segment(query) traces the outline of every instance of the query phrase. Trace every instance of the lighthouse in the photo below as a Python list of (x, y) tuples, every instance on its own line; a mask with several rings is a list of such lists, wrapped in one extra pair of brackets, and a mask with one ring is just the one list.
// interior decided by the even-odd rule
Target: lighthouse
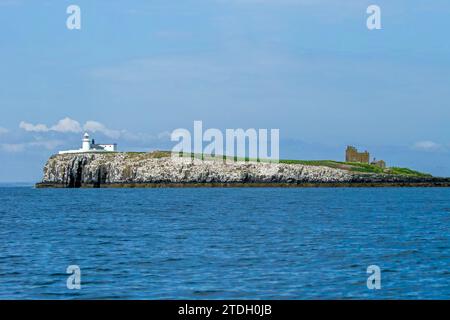
[(117, 152), (117, 144), (96, 144), (93, 139), (91, 143), (90, 137), (88, 133), (84, 133), (82, 140), (82, 144), (81, 148), (77, 150), (73, 150), (59, 151), (59, 154), (66, 154), (81, 153), (106, 152)]
[(91, 145), (90, 138), (88, 133), (85, 133), (82, 140), (82, 151), (84, 151), (86, 152), (90, 150), (91, 149)]

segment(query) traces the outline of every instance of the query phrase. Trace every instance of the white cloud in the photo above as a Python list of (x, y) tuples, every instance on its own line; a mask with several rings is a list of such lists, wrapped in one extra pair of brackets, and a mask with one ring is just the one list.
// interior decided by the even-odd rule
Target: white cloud
[(82, 131), (81, 125), (76, 121), (67, 117), (66, 118), (59, 120), (57, 124), (54, 125), (49, 128), (46, 124), (34, 124), (23, 121), (20, 122), (19, 127), (24, 130), (28, 132), (46, 132), (53, 131), (62, 133), (66, 133), (70, 132), (74, 133), (78, 133)]
[(106, 127), (106, 126), (99, 122), (90, 120), (85, 123), (84, 127), (83, 127), (85, 131), (89, 131), (94, 133), (99, 132), (103, 134), (108, 137), (116, 139), (120, 137), (121, 135), (121, 131), (117, 130), (113, 130)]
[(59, 120), (59, 122), (55, 125), (51, 127), (51, 130), (54, 131), (64, 133), (69, 132), (78, 133), (82, 131), (80, 124), (80, 123), (74, 120), (67, 117), (66, 118)]
[(116, 139), (120, 137), (122, 131), (118, 130), (109, 129), (103, 124), (99, 122), (91, 120), (86, 122), (82, 128), (79, 122), (68, 117), (66, 117), (56, 122), (58, 123), (50, 127), (44, 124), (34, 124), (23, 121), (20, 122), (19, 127), (24, 130), (28, 132), (50, 132), (50, 131), (62, 133), (79, 133), (83, 131), (83, 130), (92, 132), (94, 133), (99, 132), (103, 134), (108, 137)]
[(431, 141), (418, 141), (420, 142), (416, 142), (413, 146), (413, 150), (414, 149), (422, 151), (439, 151), (443, 149), (443, 146), (435, 142)]
[(9, 130), (5, 128), (1, 127), (0, 128), (0, 134), (5, 134), (9, 132)]
[[(20, 128), (28, 132), (43, 133), (47, 132), (70, 133), (80, 133), (84, 131), (95, 133), (100, 133), (109, 138), (113, 139), (117, 139), (121, 138), (129, 141), (150, 142), (158, 140), (168, 140), (170, 136), (170, 132), (163, 132), (156, 135), (145, 133), (134, 133), (123, 129), (121, 130), (111, 129), (102, 123), (97, 121), (92, 120), (86, 121), (82, 127), (79, 122), (67, 117), (66, 118), (59, 120), (58, 123), (50, 127), (45, 124), (34, 124), (23, 121), (19, 123)], [(48, 149), (53, 149), (57, 146), (63, 144), (59, 141), (54, 140), (49, 142), (42, 139), (36, 142), (25, 144), (25, 146), (42, 146)]]
[(46, 125), (42, 124), (36, 124), (36, 125), (23, 121), (21, 121), (19, 125), (20, 128), (28, 132), (48, 132), (49, 130), (49, 129)]

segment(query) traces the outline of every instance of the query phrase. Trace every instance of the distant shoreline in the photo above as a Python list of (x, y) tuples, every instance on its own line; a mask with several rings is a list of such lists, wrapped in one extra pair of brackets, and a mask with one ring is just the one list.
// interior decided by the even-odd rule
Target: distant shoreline
[[(99, 186), (95, 186), (91, 184), (82, 184), (79, 188), (125, 188), (129, 189), (136, 188), (368, 188), (407, 187), (447, 188), (445, 187), (450, 187), (450, 181), (446, 180), (430, 182), (363, 182), (321, 183), (317, 182), (313, 183), (122, 183), (102, 184)], [(41, 189), (50, 188), (67, 188), (67, 186), (63, 184), (53, 183), (38, 183), (34, 186)]]

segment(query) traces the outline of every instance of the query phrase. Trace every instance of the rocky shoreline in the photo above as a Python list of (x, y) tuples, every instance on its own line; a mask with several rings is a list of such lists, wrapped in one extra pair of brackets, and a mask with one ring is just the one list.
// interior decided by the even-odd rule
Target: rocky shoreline
[(346, 170), (321, 166), (314, 166), (295, 164), (248, 162), (243, 161), (228, 163), (217, 160), (204, 160), (185, 158), (175, 158), (157, 153), (86, 153), (82, 154), (54, 155), (47, 162), (44, 168), (44, 176), (42, 181), (36, 184), (36, 188), (140, 188), (195, 187), (450, 187), (450, 178), (425, 177), (400, 175), (357, 173)]

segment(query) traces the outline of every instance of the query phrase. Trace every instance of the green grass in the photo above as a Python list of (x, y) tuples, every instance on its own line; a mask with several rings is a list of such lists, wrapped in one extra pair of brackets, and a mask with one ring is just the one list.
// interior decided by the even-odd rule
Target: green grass
[(410, 168), (390, 167), (392, 168), (388, 168), (389, 172), (389, 173), (394, 174), (410, 175), (414, 176), (431, 177), (432, 175), (424, 173), (419, 172), (414, 170), (408, 169)]
[(154, 151), (150, 152), (125, 152), (126, 155), (130, 157), (150, 158), (160, 158), (169, 157), (171, 154), (171, 152), (167, 151)]
[(314, 166), (325, 166), (333, 168), (343, 169), (355, 172), (372, 173), (379, 173), (399, 175), (403, 175), (425, 177), (431, 177), (431, 175), (406, 168), (392, 167), (384, 169), (374, 165), (364, 163), (350, 162), (342, 162), (330, 160), (280, 160), (280, 163), (293, 164), (298, 164)]
[[(257, 159), (245, 157), (245, 158), (236, 156), (232, 157), (223, 155), (217, 155), (215, 158), (210, 155), (191, 153), (179, 153), (180, 157), (191, 158), (191, 159), (212, 160), (216, 160), (220, 159), (225, 160), (232, 160), (236, 162), (250, 162), (248, 161), (255, 162), (264, 162), (268, 163), (273, 162), (275, 162), (269, 159)], [(170, 152), (169, 155), (170, 157)]]

